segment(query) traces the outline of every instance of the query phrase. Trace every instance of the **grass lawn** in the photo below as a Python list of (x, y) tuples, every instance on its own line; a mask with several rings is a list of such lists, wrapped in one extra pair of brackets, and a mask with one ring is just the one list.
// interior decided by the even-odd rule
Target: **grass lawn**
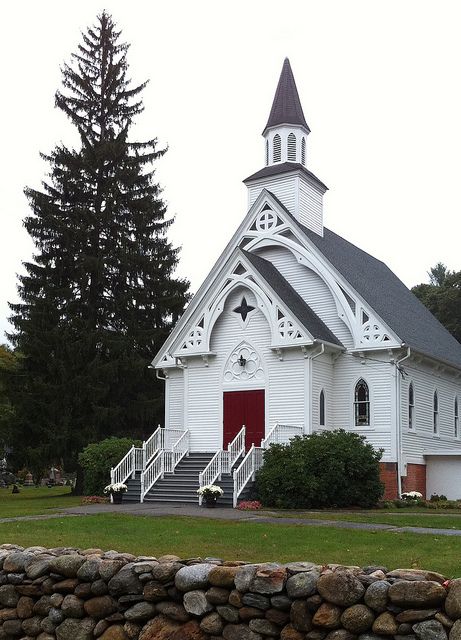
[(20, 487), (20, 494), (11, 494), (11, 487), (8, 489), (0, 489), (0, 518), (4, 518), (17, 516), (45, 514), (55, 511), (61, 507), (69, 507), (79, 505), (82, 499), (81, 497), (75, 497), (70, 495), (71, 487), (55, 487), (51, 488), (43, 487)]
[(387, 524), (400, 527), (409, 526), (436, 528), (461, 529), (461, 512), (454, 510), (434, 510), (422, 509), (416, 512), (407, 512), (405, 509), (398, 513), (381, 510), (362, 512), (349, 512), (345, 513), (325, 512), (307, 512), (281, 511), (273, 512), (276, 517), (285, 517), (356, 522)]
[(176, 517), (162, 518), (131, 516), (119, 514), (102, 514), (94, 516), (68, 517), (41, 521), (0, 523), (0, 541), (24, 545), (95, 547), (128, 551), (137, 554), (154, 554), (175, 553), (182, 557), (209, 556), (250, 561), (274, 561), (307, 560), (322, 563), (334, 562), (353, 565), (383, 564), (391, 568), (404, 567), (421, 567), (439, 571), (450, 577), (461, 576), (461, 539), (452, 537), (345, 530), (328, 528), (241, 522), (232, 522)]

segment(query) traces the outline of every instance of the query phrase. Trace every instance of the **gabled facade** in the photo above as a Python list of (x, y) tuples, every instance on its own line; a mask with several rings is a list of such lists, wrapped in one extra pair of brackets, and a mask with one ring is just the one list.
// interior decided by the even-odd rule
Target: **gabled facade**
[(244, 181), (248, 189), (248, 213), (153, 363), (165, 379), (166, 397), (165, 427), (190, 430), (190, 451), (211, 453), (224, 449), (245, 424), (247, 447), (260, 444), (276, 424), (291, 425), (306, 433), (321, 429), (344, 428), (364, 435), (375, 447), (383, 449), (382, 471), (387, 497), (395, 497), (403, 490), (417, 490), (430, 493), (453, 493), (461, 477), (461, 449), (459, 419), (461, 396), (461, 346), (383, 263), (323, 227), (323, 199), (328, 188), (307, 168), (309, 128), (304, 116), (289, 61), (285, 60), (267, 125), (263, 131), (265, 166)]

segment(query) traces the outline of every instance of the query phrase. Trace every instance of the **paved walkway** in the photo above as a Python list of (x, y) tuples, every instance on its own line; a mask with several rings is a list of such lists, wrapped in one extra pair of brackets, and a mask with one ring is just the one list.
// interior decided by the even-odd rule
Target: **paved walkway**
[(227, 508), (217, 508), (211, 509), (201, 508), (197, 505), (180, 504), (126, 503), (120, 505), (108, 504), (90, 505), (68, 508), (61, 510), (62, 515), (92, 515), (102, 513), (121, 513), (129, 515), (153, 517), (189, 517), (248, 522), (306, 526), (332, 527), (341, 529), (373, 531), (387, 531), (395, 533), (410, 533), (446, 536), (461, 536), (461, 529), (450, 529), (406, 526), (402, 527), (386, 524), (357, 522), (338, 520), (328, 520), (312, 518), (288, 517), (279, 517), (274, 512), (266, 511), (250, 512)]

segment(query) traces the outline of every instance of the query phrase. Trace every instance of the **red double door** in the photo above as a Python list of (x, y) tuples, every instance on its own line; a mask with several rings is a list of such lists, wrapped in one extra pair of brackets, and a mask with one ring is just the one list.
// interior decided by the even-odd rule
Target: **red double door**
[(224, 392), (223, 413), (223, 448), (227, 448), (227, 445), (231, 442), (241, 429), (244, 424), (246, 428), (246, 439), (245, 443), (247, 451), (254, 444), (259, 447), (265, 433), (265, 394), (264, 390), (254, 390), (250, 391)]

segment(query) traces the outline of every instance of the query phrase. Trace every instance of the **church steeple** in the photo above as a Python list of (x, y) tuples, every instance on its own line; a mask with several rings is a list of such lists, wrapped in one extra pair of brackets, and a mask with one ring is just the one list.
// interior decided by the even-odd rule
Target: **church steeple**
[(305, 165), (306, 159), (306, 140), (310, 130), (304, 115), (290, 63), (288, 58), (285, 58), (268, 120), (263, 132), (266, 155), (265, 162), (266, 166), (286, 162), (293, 162)]
[(282, 125), (300, 125), (305, 129), (307, 134), (311, 132), (305, 119), (289, 59), (285, 58), (276, 91), (268, 120), (262, 135), (270, 128)]
[(304, 115), (289, 60), (285, 58), (268, 120), (262, 135), (265, 140), (265, 167), (244, 181), (248, 188), (249, 208), (253, 205), (261, 191), (265, 189), (273, 193), (295, 218), (314, 232), (323, 235), (323, 197), (328, 188), (313, 173), (306, 168), (307, 152), (307, 137), (310, 131)]

